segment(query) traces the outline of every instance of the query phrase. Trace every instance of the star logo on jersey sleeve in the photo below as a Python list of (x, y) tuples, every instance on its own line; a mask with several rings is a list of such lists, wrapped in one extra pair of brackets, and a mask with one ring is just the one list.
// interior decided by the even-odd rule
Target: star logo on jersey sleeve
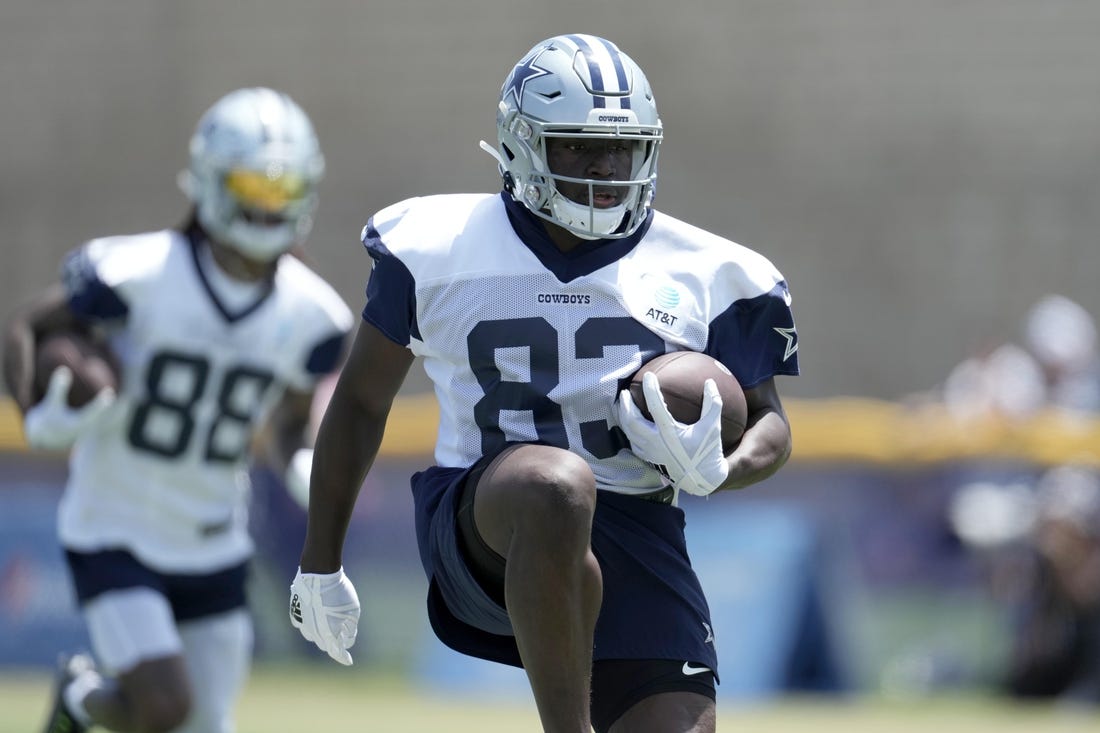
[(778, 327), (772, 329), (786, 340), (786, 344), (782, 360), (785, 362), (794, 354), (798, 351), (798, 343), (796, 330), (793, 326), (788, 328)]
[(510, 95), (514, 97), (517, 108), (522, 106), (521, 102), (526, 84), (533, 79), (550, 74), (550, 71), (536, 65), (538, 55), (530, 59), (523, 60), (514, 67), (505, 84), (502, 98), (506, 98)]

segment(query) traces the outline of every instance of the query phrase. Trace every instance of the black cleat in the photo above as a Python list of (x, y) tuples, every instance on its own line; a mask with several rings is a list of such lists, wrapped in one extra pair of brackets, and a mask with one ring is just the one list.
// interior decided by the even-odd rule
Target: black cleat
[(71, 714), (65, 702), (63, 693), (68, 684), (84, 671), (95, 668), (94, 661), (88, 656), (83, 653), (73, 655), (62, 655), (59, 660), (55, 681), (53, 704), (48, 723), (44, 729), (44, 733), (85, 733), (88, 729)]

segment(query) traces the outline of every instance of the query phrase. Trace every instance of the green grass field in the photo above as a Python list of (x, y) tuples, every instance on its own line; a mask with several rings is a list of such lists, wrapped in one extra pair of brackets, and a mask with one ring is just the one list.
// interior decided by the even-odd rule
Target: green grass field
[[(258, 667), (239, 709), (239, 733), (328, 733), (335, 730), (369, 733), (536, 733), (540, 730), (532, 704), (525, 701), (497, 705), (426, 695), (396, 680), (321, 668), (289, 669)], [(1100, 730), (1100, 711), (1080, 712), (1041, 706), (1019, 706), (980, 697), (939, 697), (901, 702), (871, 701), (815, 701), (785, 700), (780, 703), (751, 707), (726, 704), (720, 711), (719, 730), (728, 733), (736, 731), (778, 733), (1062, 733)], [(35, 733), (41, 725), (50, 693), (50, 681), (43, 676), (0, 675), (0, 733)]]

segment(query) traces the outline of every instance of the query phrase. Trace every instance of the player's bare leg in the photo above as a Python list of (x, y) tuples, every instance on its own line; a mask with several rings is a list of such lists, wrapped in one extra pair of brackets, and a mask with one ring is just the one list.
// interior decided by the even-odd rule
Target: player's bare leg
[(573, 453), (547, 446), (525, 445), (504, 452), (482, 475), (475, 494), (474, 518), (484, 542), (506, 559), (504, 593), (514, 633), (544, 729), (550, 733), (590, 733), (590, 683), (594, 629), (602, 599), (602, 575), (590, 545), (591, 526), (596, 503), (595, 479), (586, 463)]
[(668, 692), (651, 696), (640, 701), (632, 707), (611, 726), (609, 733), (713, 733), (716, 729), (716, 714), (714, 701), (705, 696), (691, 692)]
[(158, 733), (173, 730), (182, 724), (190, 709), (190, 689), (184, 660), (180, 655), (142, 662), (109, 685), (89, 693), (82, 703), (95, 722), (110, 730)]

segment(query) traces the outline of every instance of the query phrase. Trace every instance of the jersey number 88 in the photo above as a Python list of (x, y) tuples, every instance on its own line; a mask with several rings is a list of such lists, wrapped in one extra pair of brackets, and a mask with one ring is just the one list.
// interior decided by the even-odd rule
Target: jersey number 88
[[(206, 429), (199, 433), (204, 443), (202, 459), (209, 462), (235, 462), (243, 455), (249, 444), (252, 423), (264, 395), (274, 378), (272, 373), (250, 367), (238, 366), (226, 369), (215, 382), (216, 398), (212, 408), (204, 398), (213, 373), (208, 359), (191, 354), (163, 351), (151, 358), (145, 378), (146, 398), (136, 406), (128, 429), (128, 440), (135, 449), (167, 458), (177, 458), (187, 451), (199, 425), (205, 423)], [(202, 418), (212, 411), (209, 419)]]

